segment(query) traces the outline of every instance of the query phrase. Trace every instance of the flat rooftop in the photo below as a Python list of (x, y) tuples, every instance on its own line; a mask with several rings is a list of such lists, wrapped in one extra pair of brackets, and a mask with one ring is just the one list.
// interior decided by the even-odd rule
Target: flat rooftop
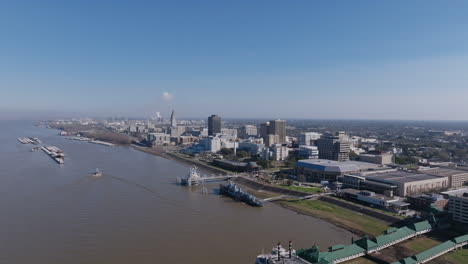
[[(454, 190), (442, 192), (441, 194), (450, 196), (463, 197), (464, 194), (467, 193), (468, 193), (468, 188), (464, 188), (460, 189)], [(468, 200), (468, 197), (467, 198)]]
[(468, 174), (468, 171), (464, 171), (446, 168), (432, 168), (428, 169), (420, 170), (420, 172), (431, 175), (445, 177), (450, 177), (456, 175)]
[(384, 182), (393, 183), (404, 183), (420, 181), (436, 179), (442, 178), (441, 177), (420, 173), (415, 173), (403, 171), (393, 171), (391, 172), (377, 173), (365, 176), (368, 180)]
[(345, 161), (341, 162), (337, 161), (321, 159), (309, 159), (305, 160), (299, 160), (295, 166), (303, 167), (325, 172), (345, 173), (352, 172), (356, 172), (374, 169), (383, 168), (382, 165), (365, 162), (355, 161)]

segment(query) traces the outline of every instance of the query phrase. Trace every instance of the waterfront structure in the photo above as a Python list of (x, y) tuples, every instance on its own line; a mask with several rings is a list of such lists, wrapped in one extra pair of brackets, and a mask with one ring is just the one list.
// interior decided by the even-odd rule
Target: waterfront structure
[(393, 163), (393, 154), (389, 153), (383, 153), (381, 154), (361, 154), (358, 156), (358, 160), (360, 161), (367, 162), (384, 165), (388, 165)]
[(208, 117), (208, 135), (211, 136), (221, 133), (221, 117), (220, 117), (216, 115), (211, 115), (213, 116)]
[(314, 132), (304, 132), (306, 133), (301, 133), (298, 138), (298, 144), (301, 145), (316, 145), (314, 144), (321, 136), (321, 134)]
[(340, 161), (345, 161), (349, 160), (349, 154), (351, 145), (349, 142), (349, 138), (347, 134), (343, 132), (338, 132), (334, 135), (330, 134), (322, 137), (317, 140), (317, 146), (319, 151), (319, 155), (320, 159), (324, 159)]
[(342, 162), (330, 160), (318, 159), (310, 159), (308, 160), (299, 160), (296, 164), (296, 171), (297, 175), (303, 175), (307, 181), (311, 182), (330, 181), (336, 181), (338, 176), (342, 176), (346, 174), (357, 173), (364, 171), (372, 170), (376, 170), (384, 167), (376, 164), (356, 161), (348, 161)]
[(394, 195), (401, 196), (410, 196), (420, 194), (426, 192), (441, 191), (448, 188), (448, 177), (439, 177), (427, 174), (392, 170), (394, 171), (372, 171), (357, 173), (349, 173), (343, 177), (343, 182), (344, 186), (349, 186), (353, 188), (369, 190), (384, 194), (390, 197)]
[(464, 188), (462, 189), (448, 191), (441, 193), (449, 200), (448, 205), (448, 211), (452, 216), (452, 220), (461, 223), (468, 224), (468, 188)]
[(252, 125), (245, 125), (241, 127), (239, 132), (239, 136), (242, 138), (256, 137), (258, 133), (257, 128), (256, 126)]
[(304, 159), (318, 159), (319, 157), (319, 152), (317, 147), (316, 146), (302, 145), (297, 149), (297, 151), (298, 157)]
[(269, 132), (268, 134), (278, 135), (278, 142), (275, 142), (281, 144), (286, 143), (286, 121), (284, 120), (271, 120), (269, 123)]
[(453, 250), (463, 249), (464, 246), (468, 245), (468, 234), (466, 235), (460, 236), (447, 241), (420, 253), (415, 255), (393, 263), (391, 264), (414, 264), (425, 263), (429, 261), (447, 253)]
[[(314, 246), (308, 249), (302, 249), (295, 251), (298, 257), (312, 264), (337, 264), (380, 251), (381, 250), (412, 238), (429, 232), (433, 230), (436, 224), (435, 220), (431, 221), (424, 221), (415, 223), (399, 228), (391, 228), (385, 231), (382, 235), (372, 238), (366, 236), (349, 245), (335, 245), (328, 248), (328, 251), (323, 251), (321, 252), (318, 246)], [(298, 261), (289, 263), (305, 263), (298, 260)], [(463, 239), (463, 241), (468, 241), (468, 236), (467, 239)], [(410, 263), (419, 263), (417, 262), (407, 262)]]
[(170, 123), (171, 127), (173, 127), (177, 126), (176, 115), (174, 110), (173, 109), (171, 115), (171, 119)]
[(171, 135), (163, 133), (149, 133), (147, 136), (147, 140), (148, 142), (151, 146), (158, 145), (169, 144), (171, 140)]
[(425, 169), (420, 171), (426, 174), (443, 177), (448, 177), (449, 179), (449, 188), (459, 188), (467, 184), (468, 182), (468, 171), (458, 170), (446, 168), (432, 168), (428, 169)]

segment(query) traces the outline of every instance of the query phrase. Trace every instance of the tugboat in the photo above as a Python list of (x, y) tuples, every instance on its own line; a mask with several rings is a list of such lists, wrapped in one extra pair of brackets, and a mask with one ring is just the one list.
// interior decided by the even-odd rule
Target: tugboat
[(263, 206), (262, 202), (250, 194), (243, 190), (235, 184), (231, 182), (227, 183), (229, 184), (220, 184), (220, 194), (225, 195), (234, 199), (238, 201), (243, 202), (251, 206), (257, 207), (261, 207)]
[(191, 167), (189, 172), (186, 178), (185, 179), (181, 179), (181, 184), (186, 186), (199, 185), (202, 181), (202, 179), (200, 175), (197, 171), (197, 167), (196, 166), (192, 166), (194, 167)]
[(91, 175), (94, 177), (99, 177), (103, 175), (103, 174), (99, 169), (95, 169), (97, 170)]

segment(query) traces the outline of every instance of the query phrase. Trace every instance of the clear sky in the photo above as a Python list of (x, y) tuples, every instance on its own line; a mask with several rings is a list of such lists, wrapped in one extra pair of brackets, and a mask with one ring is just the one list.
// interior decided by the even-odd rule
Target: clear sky
[(174, 107), (179, 117), (204, 117), (214, 113), (227, 117), (300, 118), (434, 119), (468, 120), (468, 1), (406, 1), (330, 1), (290, 0), (182, 1), (94, 0), (86, 1), (13, 0), (0, 2), (0, 117), (36, 115), (115, 115), (147, 116), (159, 111), (167, 116)]

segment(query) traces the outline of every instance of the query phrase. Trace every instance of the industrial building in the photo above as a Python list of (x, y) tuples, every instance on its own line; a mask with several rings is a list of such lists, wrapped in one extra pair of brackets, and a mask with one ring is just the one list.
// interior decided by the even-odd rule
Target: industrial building
[(468, 171), (459, 170), (446, 168), (442, 168), (438, 167), (440, 168), (433, 168), (421, 170), (423, 173), (436, 176), (444, 177), (448, 177), (449, 181), (449, 188), (459, 188), (467, 184), (468, 184)]
[(448, 188), (448, 177), (441, 177), (420, 173), (416, 173), (404, 171), (389, 171), (385, 172), (372, 172), (357, 174), (348, 174), (343, 177), (343, 185), (358, 189), (364, 189), (374, 191), (390, 197), (394, 195), (401, 196), (410, 196), (420, 194), (426, 192), (441, 191)]
[(375, 164), (363, 162), (355, 161), (346, 161), (342, 162), (330, 160), (318, 159), (311, 159), (307, 160), (299, 160), (296, 164), (296, 171), (297, 175), (303, 175), (307, 181), (311, 182), (330, 181), (336, 181), (338, 176), (342, 176), (346, 174), (357, 173), (364, 171), (382, 169), (383, 166)]

